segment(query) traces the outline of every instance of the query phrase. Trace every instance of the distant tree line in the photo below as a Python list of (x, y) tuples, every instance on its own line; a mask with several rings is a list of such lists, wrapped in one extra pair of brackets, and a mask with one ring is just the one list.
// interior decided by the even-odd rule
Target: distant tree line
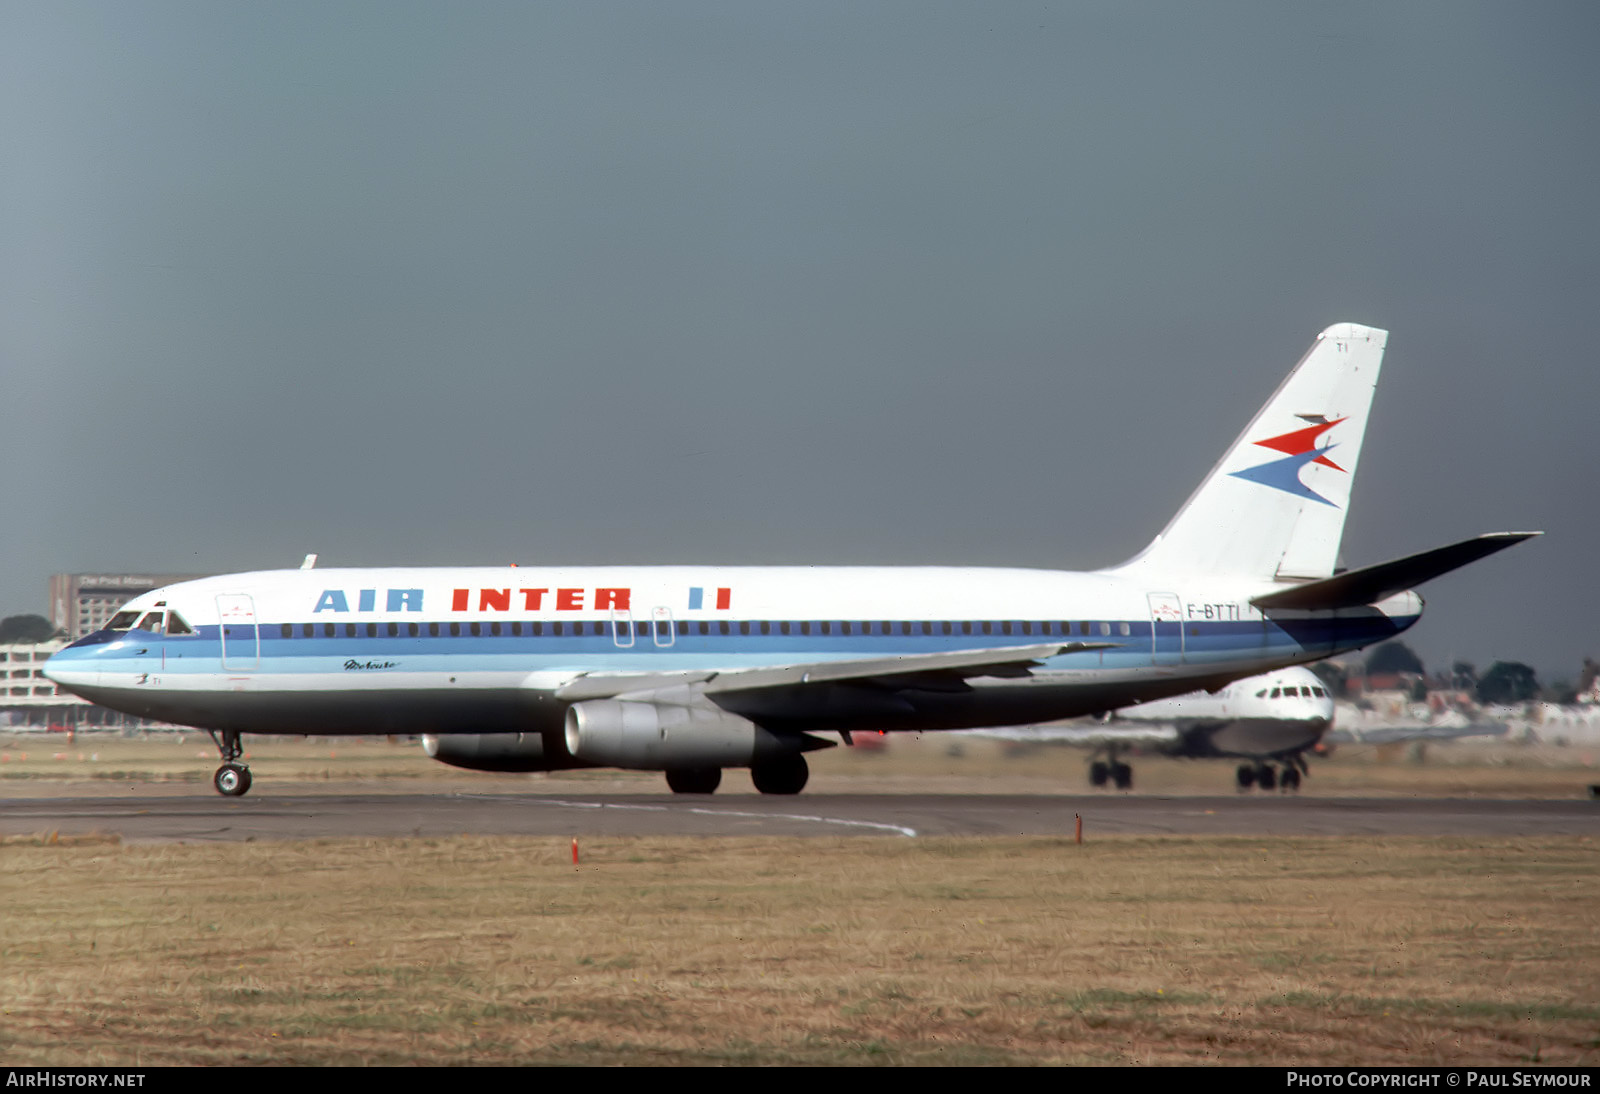
[(0, 644), (45, 642), (56, 636), (57, 630), (49, 620), (39, 615), (26, 614), (7, 617), (0, 620)]
[[(1480, 676), (1470, 662), (1457, 661), (1452, 664), (1447, 685), (1454, 690), (1471, 692), (1476, 702), (1486, 705), (1509, 705), (1540, 699), (1569, 703), (1575, 699), (1578, 690), (1564, 682), (1545, 688), (1541, 687), (1534, 669), (1525, 663), (1498, 661)], [(1413, 689), (1413, 698), (1426, 697), (1426, 685), (1422, 682), (1425, 672), (1420, 658), (1401, 641), (1392, 641), (1376, 647), (1367, 658), (1364, 669), (1367, 676), (1414, 675), (1419, 678)], [(1338, 676), (1338, 693), (1343, 694), (1343, 671)], [(1334, 682), (1327, 676), (1323, 676), (1332, 687)]]

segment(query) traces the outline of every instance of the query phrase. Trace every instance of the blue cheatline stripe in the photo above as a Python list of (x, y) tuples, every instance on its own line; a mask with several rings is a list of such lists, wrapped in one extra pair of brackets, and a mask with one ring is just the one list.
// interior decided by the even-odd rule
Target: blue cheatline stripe
[[(387, 635), (387, 622), (376, 624), (378, 635), (368, 637), (363, 623), (355, 636), (321, 634), (321, 623), (310, 638), (297, 623), (290, 638), (281, 637), (281, 623), (260, 627), (260, 663), (250, 670), (261, 675), (349, 668), (344, 661), (394, 660), (396, 670), (461, 672), (584, 668), (623, 671), (661, 671), (702, 667), (709, 657), (731, 667), (935, 652), (1075, 638), (1080, 636), (1038, 634), (1042, 623), (1031, 623), (1034, 635), (1002, 634), (994, 622), (989, 635), (981, 634), (981, 620), (965, 635), (958, 621), (947, 636), (937, 622), (932, 635), (921, 635), (918, 620), (911, 635), (903, 635), (897, 622), (886, 635), (879, 621), (867, 635), (852, 620), (852, 634), (845, 636), (836, 620), (829, 635), (818, 634), (819, 621), (812, 621), (812, 634), (781, 634), (780, 625), (769, 622), (769, 634), (760, 634), (761, 621), (750, 621), (751, 634), (740, 634), (737, 621), (725, 636), (715, 622), (700, 636), (696, 620), (667, 647), (644, 641), (618, 649), (607, 628), (596, 634), (596, 621), (586, 621), (583, 635), (532, 634), (513, 636), (505, 623), (501, 634), (449, 635), (447, 623), (438, 637), (427, 636), (428, 624), (421, 624), (422, 635)], [(1234, 661), (1240, 656), (1281, 656), (1307, 649), (1321, 655), (1366, 644), (1401, 631), (1411, 620), (1368, 619), (1308, 620), (1293, 629), (1252, 621), (1186, 623), (1184, 663), (1196, 665)], [(213, 672), (220, 649), (218, 628), (210, 625), (193, 637), (151, 638), (150, 654), (161, 653), (162, 671), (170, 675)], [(1135, 668), (1152, 664), (1149, 623), (1130, 622), (1131, 635), (1106, 636), (1124, 646), (1050, 659), (1061, 667)], [(106, 667), (121, 660), (141, 672), (149, 668), (148, 657), (102, 657), (103, 648), (88, 654)], [(253, 661), (257, 647), (253, 637), (240, 636), (241, 651)], [(1162, 656), (1174, 655), (1177, 649), (1163, 649)]]

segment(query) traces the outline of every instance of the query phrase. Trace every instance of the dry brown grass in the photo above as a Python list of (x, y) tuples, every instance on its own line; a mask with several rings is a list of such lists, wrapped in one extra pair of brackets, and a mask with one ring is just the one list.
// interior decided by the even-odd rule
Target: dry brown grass
[(451, 1063), (1510, 1063), (1600, 1061), (1600, 840), (1103, 839), (1078, 847), (1052, 839), (614, 839), (584, 841), (584, 866), (574, 869), (562, 840), (464, 838), (185, 846), (31, 841), (0, 845), (4, 924), (0, 939), (0, 1064)]

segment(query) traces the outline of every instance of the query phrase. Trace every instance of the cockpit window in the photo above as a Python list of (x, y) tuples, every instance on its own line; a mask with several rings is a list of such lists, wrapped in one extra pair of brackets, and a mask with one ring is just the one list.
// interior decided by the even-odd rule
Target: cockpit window
[(1255, 698), (1266, 698), (1268, 693), (1266, 689), (1264, 688), (1255, 692)]
[(106, 630), (123, 631), (131, 629), (141, 613), (137, 611), (123, 611), (115, 614), (106, 625)]
[(1271, 692), (1270, 698), (1275, 699), (1280, 698), (1282, 694), (1282, 689), (1274, 687)]
[(161, 633), (164, 626), (164, 611), (153, 611), (144, 615), (135, 628), (153, 633)]
[(1315, 686), (1313, 688), (1314, 695), (1319, 698), (1323, 698), (1327, 696), (1327, 693), (1323, 687)]
[(166, 631), (167, 635), (190, 635), (194, 633), (192, 629), (175, 610), (167, 612)]

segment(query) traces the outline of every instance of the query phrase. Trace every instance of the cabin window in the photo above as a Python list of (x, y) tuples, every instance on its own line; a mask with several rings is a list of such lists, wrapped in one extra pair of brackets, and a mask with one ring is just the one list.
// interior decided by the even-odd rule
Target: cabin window
[(394, 622), (389, 622), (386, 627), (388, 637), (397, 637), (399, 632), (398, 624)]
[(482, 626), (480, 622), (474, 621), (469, 624), (469, 628), (471, 636), (481, 636), (482, 632)]
[(420, 624), (412, 622), (408, 624), (408, 632), (410, 637), (418, 637), (420, 634)]
[(782, 621), (780, 624), (780, 632), (784, 635), (788, 636), (791, 632), (791, 623), (788, 621)]
[(461, 633), (461, 627), (459, 622), (451, 622), (449, 625), (449, 632), (452, 637), (459, 636)]
[(377, 625), (374, 623), (370, 623), (366, 625), (366, 633), (367, 637), (377, 637)]
[(1123, 636), (1127, 636), (1131, 634), (1130, 625), (1126, 622), (1118, 623), (1118, 633)]
[(429, 623), (429, 633), (431, 637), (438, 637), (440, 634), (440, 625), (436, 622)]
[[(336, 625), (332, 623), (325, 623), (323, 626), (323, 636), (327, 638), (332, 638), (336, 636)], [(169, 617), (169, 630), (171, 626), (171, 620)]]
[(490, 623), (490, 633), (494, 636), (499, 636), (501, 633), (501, 622), (495, 621)]
[(355, 637), (357, 634), (357, 625), (353, 623), (348, 623), (344, 625), (346, 637)]
[(280, 634), (282, 638), (292, 638), (293, 634), (293, 625), (286, 623), (280, 625)]

